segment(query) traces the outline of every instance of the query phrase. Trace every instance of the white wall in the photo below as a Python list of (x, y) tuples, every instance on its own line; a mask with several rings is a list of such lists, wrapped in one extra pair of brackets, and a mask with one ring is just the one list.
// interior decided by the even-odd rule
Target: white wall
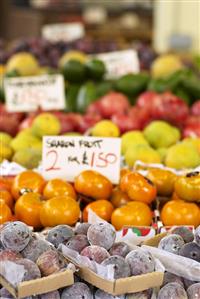
[(169, 38), (172, 33), (189, 35), (192, 39), (192, 51), (200, 53), (200, 0), (155, 0), (154, 15), (154, 46), (156, 50), (160, 52), (166, 52), (169, 48)]

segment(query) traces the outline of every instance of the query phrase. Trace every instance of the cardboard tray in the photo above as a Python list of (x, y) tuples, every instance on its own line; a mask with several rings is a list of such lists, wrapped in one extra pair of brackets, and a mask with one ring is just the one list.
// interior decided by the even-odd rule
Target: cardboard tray
[(98, 275), (93, 271), (87, 267), (81, 267), (77, 264), (75, 263), (71, 260), (65, 257), (66, 259), (75, 265), (78, 269), (77, 275), (79, 275), (82, 279), (96, 287), (110, 294), (115, 296), (120, 295), (127, 293), (133, 293), (143, 291), (147, 289), (157, 287), (161, 285), (162, 285), (163, 281), (164, 273), (160, 272), (154, 272), (142, 275), (134, 276), (125, 278), (117, 279), (112, 281), (104, 278)]
[(168, 233), (166, 232), (159, 234), (154, 237), (144, 241), (142, 244), (143, 245), (151, 246), (154, 247), (158, 247), (158, 245), (162, 238), (166, 236)]
[(49, 276), (33, 280), (27, 281), (20, 283), (15, 289), (1, 274), (0, 277), (0, 284), (4, 287), (16, 298), (21, 298), (28, 297), (28, 296), (41, 294), (53, 291), (58, 289), (64, 287), (71, 285), (74, 283), (74, 278), (73, 271), (69, 270), (65, 270), (65, 271), (53, 274)]

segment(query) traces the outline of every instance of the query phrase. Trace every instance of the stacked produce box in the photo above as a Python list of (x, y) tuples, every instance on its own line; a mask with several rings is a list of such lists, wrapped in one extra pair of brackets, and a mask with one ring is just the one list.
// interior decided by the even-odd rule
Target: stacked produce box
[[(88, 55), (77, 50), (70, 50), (65, 53), (64, 45), (54, 46), (55, 58), (49, 49), (51, 60), (42, 61), (48, 48), (45, 40), (34, 40), (35, 43), (25, 42), (24, 47), (10, 53), (4, 52), (0, 69), (1, 82), (0, 91), (0, 163), (0, 233), (0, 281), (3, 286), (0, 290), (1, 298), (39, 298), (46, 299), (89, 298), (164, 299), (200, 299), (200, 249), (199, 245), (200, 205), (200, 84), (198, 64), (190, 58), (190, 64), (174, 54), (167, 54), (156, 58), (152, 51), (151, 59), (155, 58), (150, 67), (138, 73), (131, 73), (120, 75), (108, 73), (107, 65), (96, 55)], [(56, 75), (63, 76), (65, 102), (62, 110), (42, 108), (41, 102), (31, 111), (8, 111), (8, 91), (5, 83), (26, 78), (50, 77)], [(76, 139), (91, 147), (88, 138), (97, 142), (106, 139), (110, 144), (111, 153), (98, 152), (98, 165), (94, 168), (95, 154), (88, 163), (87, 151), (83, 153), (82, 161), (72, 155), (68, 161), (75, 163), (80, 172), (70, 180), (70, 165), (64, 175), (60, 172), (58, 148), (72, 147)], [(112, 151), (115, 139), (120, 141), (117, 183), (111, 171), (101, 170), (115, 163), (116, 158)], [(47, 137), (54, 156), (52, 166), (46, 167), (44, 146)], [(53, 175), (46, 176), (46, 172), (54, 170)], [(165, 235), (155, 235), (161, 231), (165, 231)], [(189, 267), (187, 271), (183, 271), (182, 266)], [(174, 270), (170, 266), (176, 261)]]

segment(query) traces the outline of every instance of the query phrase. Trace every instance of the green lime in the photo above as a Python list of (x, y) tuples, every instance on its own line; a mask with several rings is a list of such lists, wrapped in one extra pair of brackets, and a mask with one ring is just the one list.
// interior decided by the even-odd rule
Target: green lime
[(102, 79), (106, 71), (106, 69), (105, 65), (102, 60), (96, 59), (92, 59), (86, 63), (86, 68), (88, 77), (94, 80), (98, 80)]
[(65, 80), (67, 80), (70, 82), (79, 83), (77, 82), (82, 82), (85, 80), (86, 74), (85, 66), (80, 62), (76, 60), (68, 60), (64, 65), (62, 69), (62, 72), (64, 76)]

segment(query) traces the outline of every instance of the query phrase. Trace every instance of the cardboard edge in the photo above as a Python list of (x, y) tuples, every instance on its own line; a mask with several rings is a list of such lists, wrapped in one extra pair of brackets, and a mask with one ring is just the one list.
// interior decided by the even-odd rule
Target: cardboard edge
[(84, 280), (98, 288), (103, 290), (110, 294), (115, 295), (121, 295), (125, 293), (132, 293), (141, 291), (154, 287), (158, 287), (163, 284), (164, 273), (162, 272), (158, 272), (158, 271), (141, 275), (118, 279), (112, 281), (104, 278), (98, 275), (93, 271), (90, 269), (86, 267), (81, 267), (76, 263), (74, 263), (71, 259), (67, 259), (65, 256), (65, 258), (76, 266), (79, 270), (77, 274)]
[(72, 271), (70, 270), (66, 270), (61, 272), (50, 275), (51, 276), (44, 277), (37, 279), (23, 282), (18, 285), (17, 289), (16, 289), (5, 279), (1, 277), (2, 281), (1, 282), (4, 287), (7, 288), (10, 293), (16, 298), (22, 298), (27, 297), (32, 295), (36, 295), (53, 291), (63, 287), (66, 287), (73, 284), (74, 282), (74, 276)]
[(147, 240), (143, 242), (142, 241), (142, 245), (145, 245), (153, 247), (158, 247), (159, 243), (163, 237), (165, 237), (168, 233), (167, 232), (159, 234), (154, 237)]

